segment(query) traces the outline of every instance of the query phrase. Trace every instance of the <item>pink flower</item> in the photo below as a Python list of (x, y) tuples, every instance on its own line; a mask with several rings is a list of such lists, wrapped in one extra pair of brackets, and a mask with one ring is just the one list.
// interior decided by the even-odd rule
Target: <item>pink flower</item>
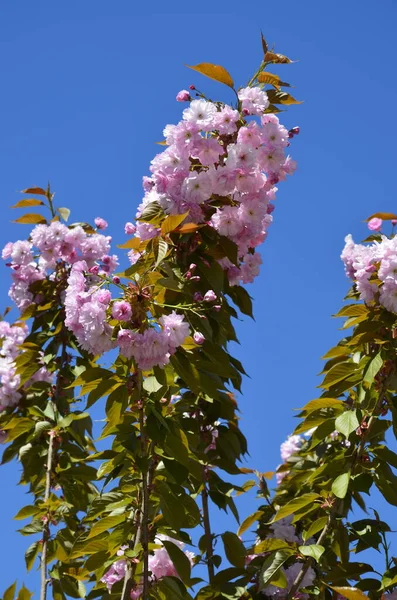
[(179, 91), (176, 97), (176, 100), (179, 102), (183, 102), (190, 101), (191, 99), (190, 93), (186, 90), (183, 90)]
[(369, 230), (374, 231), (378, 231), (382, 228), (383, 220), (379, 218), (373, 217), (375, 218), (370, 219), (367, 224)]
[(100, 217), (96, 217), (94, 221), (96, 226), (99, 230), (103, 230), (107, 228), (108, 226), (108, 225), (107, 221)]
[(159, 320), (162, 327), (168, 338), (170, 346), (173, 349), (177, 347), (183, 343), (190, 333), (190, 329), (188, 323), (184, 321), (184, 315), (179, 315), (173, 310), (170, 315), (166, 315), (162, 316)]
[(125, 225), (124, 230), (127, 235), (131, 235), (135, 234), (136, 230), (136, 226), (132, 223), (131, 222), (127, 222)]
[(205, 131), (210, 131), (214, 125), (214, 121), (217, 111), (216, 106), (212, 102), (208, 102), (205, 100), (202, 99), (198, 100), (194, 100), (191, 102), (190, 107), (185, 109), (183, 113), (183, 118), (187, 121), (195, 124)]
[(255, 87), (246, 87), (248, 88), (243, 88), (238, 91), (238, 97), (242, 104), (242, 110), (251, 115), (262, 115), (263, 113), (269, 105), (268, 98), (266, 92), (259, 89)]
[(112, 307), (112, 317), (120, 321), (128, 321), (131, 319), (132, 313), (131, 305), (125, 301), (115, 301)]

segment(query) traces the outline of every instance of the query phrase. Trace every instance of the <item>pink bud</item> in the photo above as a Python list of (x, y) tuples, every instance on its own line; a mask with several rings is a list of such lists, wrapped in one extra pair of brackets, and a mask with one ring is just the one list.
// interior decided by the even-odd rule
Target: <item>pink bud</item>
[(219, 312), (221, 309), (221, 305), (216, 305), (212, 308), (217, 312)]
[(196, 89), (194, 85), (190, 85), (189, 88), (191, 90), (195, 90)]
[(203, 301), (203, 297), (201, 293), (199, 292), (195, 292), (193, 296), (193, 300), (196, 302), (201, 302)]
[(392, 219), (391, 222), (393, 227), (397, 225), (397, 219)]
[(267, 214), (272, 214), (275, 208), (275, 205), (271, 203), (270, 202), (267, 206)]
[(89, 273), (97, 275), (99, 272), (99, 266), (95, 265), (91, 267), (90, 267), (88, 271), (89, 271)]
[(191, 265), (190, 263), (189, 270), (189, 271), (194, 272), (195, 268), (196, 270), (197, 265), (193, 263)]
[(374, 231), (379, 231), (381, 228), (383, 223), (382, 219), (374, 217), (375, 218), (373, 218), (369, 220), (367, 225), (369, 230)]
[(200, 279), (200, 276), (193, 276), (189, 279), (192, 281), (200, 281), (201, 277)]
[(113, 276), (112, 280), (114, 284), (119, 284), (120, 282), (120, 278), (117, 276)]
[(201, 345), (204, 343), (205, 339), (204, 335), (200, 332), (195, 332), (193, 336), (193, 338), (196, 344)]
[(191, 98), (190, 93), (186, 90), (182, 90), (177, 94), (176, 99), (179, 102), (185, 102), (190, 101)]
[(96, 217), (94, 221), (98, 229), (102, 230), (107, 228), (108, 226), (108, 225), (107, 221), (100, 217)]
[(209, 290), (205, 293), (204, 297), (204, 301), (207, 302), (212, 302), (216, 300), (218, 298), (213, 290)]

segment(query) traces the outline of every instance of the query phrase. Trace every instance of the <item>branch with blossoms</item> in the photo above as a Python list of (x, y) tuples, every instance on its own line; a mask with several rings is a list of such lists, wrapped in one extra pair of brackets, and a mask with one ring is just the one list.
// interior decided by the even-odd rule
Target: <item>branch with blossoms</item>
[[(126, 222), (127, 241), (119, 247), (128, 250), (129, 268), (117, 273), (118, 259), (111, 249), (111, 238), (102, 233), (108, 224), (101, 218), (95, 219), (95, 228), (86, 223), (67, 224), (69, 210), (55, 207), (52, 190), (39, 188), (24, 190), (35, 197), (21, 200), (15, 207), (48, 206), (51, 218), (31, 212), (16, 221), (35, 225), (27, 240), (8, 244), (2, 254), (12, 272), (10, 295), (21, 312), (21, 320), (30, 326), (16, 353), (4, 356), (13, 368), (13, 394), (2, 407), (0, 426), (11, 443), (4, 453), (8, 459), (19, 453), (24, 467), (24, 481), (31, 483), (36, 505), (21, 510), (19, 517), (34, 516), (23, 532), (34, 532), (37, 519), (46, 534), (41, 555), (43, 600), (49, 588), (57, 600), (73, 597), (101, 598), (192, 598), (187, 589), (198, 589), (197, 598), (239, 598), (245, 592), (227, 568), (219, 571), (223, 558), (215, 549), (221, 538), (227, 560), (240, 569), (245, 563), (245, 548), (233, 532), (213, 532), (210, 515), (214, 505), (239, 517), (232, 494), (245, 489), (224, 479), (226, 473), (233, 476), (245, 471), (238, 465), (248, 448), (238, 425), (238, 407), (233, 391), (240, 391), (245, 368), (228, 350), (228, 342), (237, 340), (232, 320), (242, 313), (252, 316), (251, 298), (241, 284), (251, 283), (259, 273), (261, 258), (257, 250), (268, 235), (278, 184), (294, 171), (295, 163), (286, 152), (298, 128), (288, 130), (278, 121), (279, 106), (298, 102), (281, 88), (288, 85), (264, 69), (270, 64), (289, 63), (287, 57), (269, 51), (263, 39), (264, 59), (248, 85), (237, 90), (227, 70), (204, 62), (192, 68), (234, 89), (238, 101), (236, 106), (207, 100), (200, 91), (194, 100), (188, 91), (179, 92), (176, 100), (189, 102), (178, 125), (168, 125), (164, 131), (166, 148), (151, 161), (151, 177), (143, 177), (144, 197), (136, 215), (136, 223)], [(96, 452), (91, 441), (90, 408), (102, 399), (107, 421), (99, 439), (110, 440), (106, 449)], [(191, 576), (192, 565), (206, 565), (210, 582)], [(189, 530), (204, 529), (194, 554), (184, 548), (194, 547)], [(56, 384), (45, 381), (30, 381), (42, 369), (48, 369)], [(26, 553), (31, 567), (40, 551), (40, 545)], [(48, 520), (67, 525), (49, 534)], [(71, 410), (76, 402), (85, 401), (85, 411)], [(20, 325), (3, 325), (18, 337)], [(87, 463), (101, 461), (98, 470)]]
[[(289, 599), (319, 596), (324, 598), (375, 599), (392, 600), (396, 594), (397, 568), (390, 554), (390, 537), (393, 529), (376, 511), (368, 508), (362, 493), (369, 495), (375, 487), (389, 505), (397, 506), (397, 479), (393, 469), (397, 468), (397, 455), (389, 446), (390, 433), (397, 434), (396, 421), (397, 412), (396, 341), (397, 239), (394, 234), (397, 216), (391, 213), (377, 213), (367, 220), (371, 234), (363, 244), (355, 244), (348, 235), (341, 257), (353, 285), (347, 297), (348, 303), (336, 316), (346, 318), (343, 328), (348, 333), (337, 345), (326, 353), (321, 396), (307, 403), (298, 415), (300, 421), (294, 432), (281, 446), (282, 464), (277, 468), (276, 477), (278, 486), (274, 494), (270, 494), (264, 478), (260, 484), (260, 495), (266, 499), (266, 504), (245, 520), (240, 529), (240, 535), (258, 522), (256, 543), (249, 548), (250, 555), (246, 578), (251, 577), (253, 595)], [(369, 552), (373, 548), (384, 558), (384, 572), (377, 571)], [(380, 232), (391, 221), (388, 237)]]

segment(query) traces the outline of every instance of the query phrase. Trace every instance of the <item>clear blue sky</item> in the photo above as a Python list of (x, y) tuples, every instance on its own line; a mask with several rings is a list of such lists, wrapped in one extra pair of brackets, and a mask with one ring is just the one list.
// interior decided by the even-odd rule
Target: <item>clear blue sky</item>
[[(247, 320), (237, 326), (242, 345), (236, 350), (251, 377), (245, 381), (242, 402), (242, 426), (250, 442), (250, 465), (267, 472), (279, 464), (279, 445), (294, 427), (293, 410), (316, 396), (321, 355), (339, 338), (339, 323), (329, 316), (338, 309), (348, 286), (339, 257), (345, 234), (352, 232), (358, 240), (365, 235), (364, 219), (375, 211), (396, 209), (395, 144), (397, 85), (395, 78), (395, 30), (397, 6), (394, 0), (326, 2), (316, 0), (269, 2), (263, 0), (215, 2), (110, 0), (54, 1), (2, 0), (1, 5), (0, 65), (1, 81), (0, 110), (1, 217), (0, 244), (28, 235), (28, 228), (9, 224), (14, 215), (7, 208), (20, 198), (17, 191), (33, 184), (45, 186), (49, 178), (57, 195), (57, 204), (71, 208), (73, 220), (91, 220), (98, 215), (108, 219), (115, 242), (123, 241), (123, 222), (132, 219), (142, 196), (141, 177), (147, 173), (150, 159), (160, 148), (153, 143), (162, 139), (163, 125), (179, 120), (181, 105), (175, 102), (175, 93), (193, 83), (224, 100), (231, 99), (228, 90), (186, 69), (183, 63), (213, 62), (228, 67), (238, 85), (246, 82), (261, 58), (260, 28), (277, 50), (299, 61), (293, 66), (280, 66), (277, 72), (295, 85), (294, 95), (305, 103), (291, 109), (282, 117), (288, 128), (300, 124), (301, 134), (293, 143), (292, 152), (299, 165), (296, 175), (280, 186), (275, 221), (263, 250), (264, 263), (260, 277), (249, 290), (255, 299), (256, 323)], [(31, 583), (32, 577), (24, 577), (23, 549), (32, 541), (15, 533), (18, 524), (10, 519), (27, 500), (24, 488), (15, 488), (19, 468), (15, 464), (2, 467), (1, 521), (2, 529), (0, 593), (16, 578)], [(0, 305), (7, 305), (8, 271), (0, 267)], [(241, 510), (254, 511), (254, 504), (246, 502)]]

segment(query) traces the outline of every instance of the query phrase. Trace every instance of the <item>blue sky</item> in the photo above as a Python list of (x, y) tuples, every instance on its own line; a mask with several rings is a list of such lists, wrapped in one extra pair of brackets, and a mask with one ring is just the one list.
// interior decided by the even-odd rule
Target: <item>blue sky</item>
[[(393, 0), (334, 2), (284, 0), (278, 3), (253, 0), (245, 6), (235, 0), (217, 5), (212, 2), (189, 3), (180, 1), (140, 3), (132, 0), (68, 2), (2, 0), (1, 7), (0, 64), (1, 80), (0, 111), (1, 217), (0, 244), (27, 236), (29, 228), (9, 223), (14, 216), (7, 208), (19, 199), (18, 189), (51, 181), (58, 205), (72, 208), (72, 220), (90, 220), (99, 215), (108, 220), (116, 243), (124, 240), (123, 224), (132, 219), (142, 195), (141, 179), (158, 147), (164, 124), (178, 122), (182, 106), (175, 101), (176, 92), (192, 83), (221, 100), (231, 100), (230, 91), (185, 68), (183, 63), (213, 62), (227, 67), (239, 86), (247, 81), (261, 59), (260, 28), (276, 49), (299, 62), (273, 70), (296, 86), (292, 93), (305, 103), (289, 109), (282, 118), (287, 127), (301, 126), (301, 135), (293, 141), (291, 152), (298, 163), (298, 173), (280, 186), (274, 224), (262, 252), (264, 262), (260, 278), (249, 289), (255, 300), (255, 323), (245, 319), (237, 328), (242, 345), (235, 350), (249, 374), (241, 401), (242, 426), (249, 439), (250, 455), (248, 464), (266, 472), (279, 464), (279, 445), (294, 427), (293, 410), (316, 396), (321, 355), (340, 338), (339, 322), (331, 318), (349, 287), (339, 257), (345, 235), (350, 232), (359, 240), (366, 235), (363, 220), (377, 210), (395, 210), (396, 191), (394, 137), (396, 124), (395, 29), (397, 6)], [(27, 500), (24, 488), (16, 488), (19, 468), (15, 464), (2, 467), (1, 523), (3, 536), (0, 591), (24, 573), (23, 551), (31, 541), (15, 533), (18, 524), (10, 519)], [(0, 267), (0, 303), (7, 306), (8, 271)], [(242, 501), (242, 513), (255, 509), (252, 501)], [(31, 576), (23, 579), (34, 589)]]

